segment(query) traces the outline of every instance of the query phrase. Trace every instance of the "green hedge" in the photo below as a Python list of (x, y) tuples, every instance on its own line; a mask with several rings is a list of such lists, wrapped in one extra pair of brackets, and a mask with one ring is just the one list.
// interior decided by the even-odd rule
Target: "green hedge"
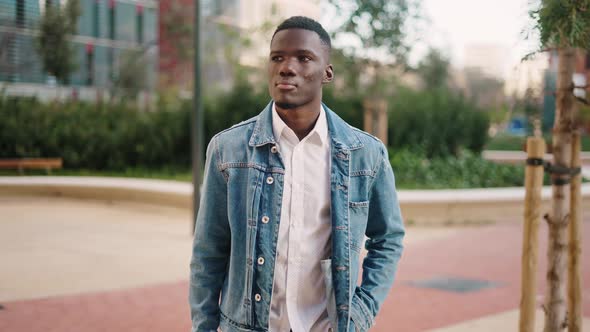
[(457, 156), (462, 149), (468, 149), (476, 153), (481, 152), (486, 142), (489, 125), (489, 120), (487, 114), (462, 97), (444, 89), (424, 91), (417, 91), (401, 88), (397, 94), (389, 103), (389, 145), (396, 149), (410, 148), (414, 149), (418, 148), (429, 157), (439, 157), (451, 155)]
[[(80, 102), (57, 102), (45, 104), (31, 98), (0, 97), (0, 158), (29, 157), (62, 157), (66, 169), (119, 170), (138, 167), (147, 168), (177, 167), (184, 168), (190, 166), (190, 128), (192, 104), (189, 100), (171, 107), (162, 104), (157, 112), (139, 112), (135, 108), (119, 104), (92, 104)], [(487, 133), (487, 119), (464, 100), (443, 91), (419, 92), (404, 90), (390, 101), (390, 143), (394, 149), (419, 148), (429, 157), (457, 154), (460, 149), (471, 149), (476, 153), (481, 151)], [(234, 124), (256, 115), (270, 101), (266, 91), (257, 92), (248, 83), (238, 83), (228, 94), (213, 98), (207, 98), (204, 103), (205, 143), (216, 133)], [(324, 102), (352, 126), (363, 128), (362, 96), (339, 96), (333, 87), (324, 91)]]
[(457, 157), (453, 156), (428, 158), (424, 152), (411, 151), (407, 149), (397, 150), (390, 149), (390, 161), (396, 177), (396, 183), (399, 188), (413, 189), (476, 188), (523, 186), (524, 180), (524, 166), (498, 164), (485, 160), (479, 156), (467, 150), (460, 151)]
[(139, 112), (123, 105), (96, 105), (84, 103), (62, 103), (42, 104), (35, 99), (3, 97), (0, 102), (0, 158), (27, 157), (63, 157), (65, 168), (84, 168), (100, 170), (109, 169), (123, 169), (136, 166), (151, 167), (160, 167), (166, 165), (188, 165), (190, 161), (189, 130), (189, 112)]

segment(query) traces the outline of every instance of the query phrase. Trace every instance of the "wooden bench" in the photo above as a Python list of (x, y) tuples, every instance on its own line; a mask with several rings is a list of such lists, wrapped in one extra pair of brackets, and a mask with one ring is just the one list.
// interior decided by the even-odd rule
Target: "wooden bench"
[(20, 159), (0, 159), (0, 169), (17, 169), (22, 175), (24, 169), (45, 169), (48, 174), (51, 174), (51, 169), (61, 169), (63, 164), (62, 159), (60, 158), (24, 158)]

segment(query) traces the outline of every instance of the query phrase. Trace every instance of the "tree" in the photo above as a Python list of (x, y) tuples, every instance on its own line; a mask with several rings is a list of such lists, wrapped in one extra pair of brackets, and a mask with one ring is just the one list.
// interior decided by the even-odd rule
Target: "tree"
[(42, 60), (44, 70), (55, 77), (60, 83), (67, 83), (70, 73), (76, 69), (77, 65), (74, 58), (73, 48), (70, 42), (71, 37), (76, 31), (78, 18), (80, 15), (80, 7), (79, 0), (68, 0), (63, 8), (57, 5), (50, 5), (46, 6), (45, 11), (40, 21), (39, 29), (40, 31), (37, 40), (37, 49)]
[[(542, 0), (530, 14), (540, 35), (540, 44), (543, 49), (552, 48), (557, 49), (559, 59), (556, 98), (556, 109), (552, 143), (555, 166), (566, 169), (571, 168), (571, 154), (572, 136), (575, 125), (574, 116), (575, 98), (573, 94), (574, 86), (572, 79), (574, 71), (574, 56), (575, 48), (590, 48), (590, 0)], [(568, 184), (571, 174), (553, 173), (551, 177), (553, 182), (551, 215), (546, 216), (549, 226), (549, 239), (548, 254), (549, 260), (547, 276), (548, 280), (548, 287), (545, 302), (545, 332), (551, 332), (560, 331), (568, 326), (566, 315), (565, 278), (568, 240), (567, 235), (567, 227), (569, 220), (569, 215), (566, 198), (569, 191)], [(569, 332), (577, 332), (582, 329), (570, 321)]]
[(450, 63), (449, 59), (438, 50), (434, 48), (430, 48), (428, 53), (420, 62), (417, 68), (417, 72), (422, 79), (426, 88), (431, 89), (445, 87), (447, 86), (447, 81), (449, 74), (449, 67)]
[(364, 113), (364, 128), (387, 143), (387, 103), (384, 97), (393, 94), (396, 88), (395, 79), (400, 69), (406, 70), (406, 59), (413, 43), (408, 38), (410, 27), (414, 27), (415, 20), (419, 19), (420, 0), (350, 0), (342, 1), (330, 0), (331, 3), (345, 19), (337, 29), (334, 35), (336, 42), (339, 36), (355, 36), (358, 42), (356, 47), (349, 48), (355, 58), (360, 59), (361, 65), (368, 70), (369, 81), (366, 97), (363, 103)]
[(143, 48), (136, 50), (127, 50), (121, 54), (120, 61), (118, 68), (118, 74), (114, 79), (111, 94), (112, 98), (120, 98), (123, 100), (132, 100), (136, 98), (139, 93), (146, 88), (147, 75), (146, 68), (149, 65), (145, 58), (146, 53)]
[(390, 58), (389, 60), (405, 66), (407, 54), (411, 49), (412, 41), (408, 39), (409, 29), (415, 27), (416, 20), (420, 20), (420, 0), (353, 0), (341, 1), (331, 0), (330, 2), (341, 12), (351, 11), (343, 23), (337, 30), (336, 36), (342, 33), (352, 33), (360, 40), (363, 50), (369, 50), (377, 52), (385, 52)]

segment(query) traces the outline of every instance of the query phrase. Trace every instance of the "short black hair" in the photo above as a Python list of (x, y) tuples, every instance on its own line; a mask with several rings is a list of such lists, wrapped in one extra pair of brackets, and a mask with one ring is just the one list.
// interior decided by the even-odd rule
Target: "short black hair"
[(328, 47), (328, 50), (331, 50), (331, 40), (329, 35), (320, 23), (308, 17), (302, 16), (292, 16), (281, 23), (276, 29), (274, 33), (272, 38), (280, 31), (290, 29), (303, 29), (307, 30), (312, 31), (318, 34), (322, 43)]

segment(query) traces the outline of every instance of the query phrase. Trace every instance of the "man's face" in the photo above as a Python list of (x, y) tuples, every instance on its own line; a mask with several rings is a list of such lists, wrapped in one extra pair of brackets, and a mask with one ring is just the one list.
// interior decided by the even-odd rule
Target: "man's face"
[(320, 38), (315, 32), (302, 29), (286, 29), (276, 33), (271, 43), (268, 71), (269, 79), (269, 93), (278, 107), (285, 109), (291, 109), (306, 105), (311, 102), (317, 100), (321, 101), (321, 85), (332, 81), (333, 75), (332, 67), (329, 63), (329, 52), (326, 45), (322, 43)]

